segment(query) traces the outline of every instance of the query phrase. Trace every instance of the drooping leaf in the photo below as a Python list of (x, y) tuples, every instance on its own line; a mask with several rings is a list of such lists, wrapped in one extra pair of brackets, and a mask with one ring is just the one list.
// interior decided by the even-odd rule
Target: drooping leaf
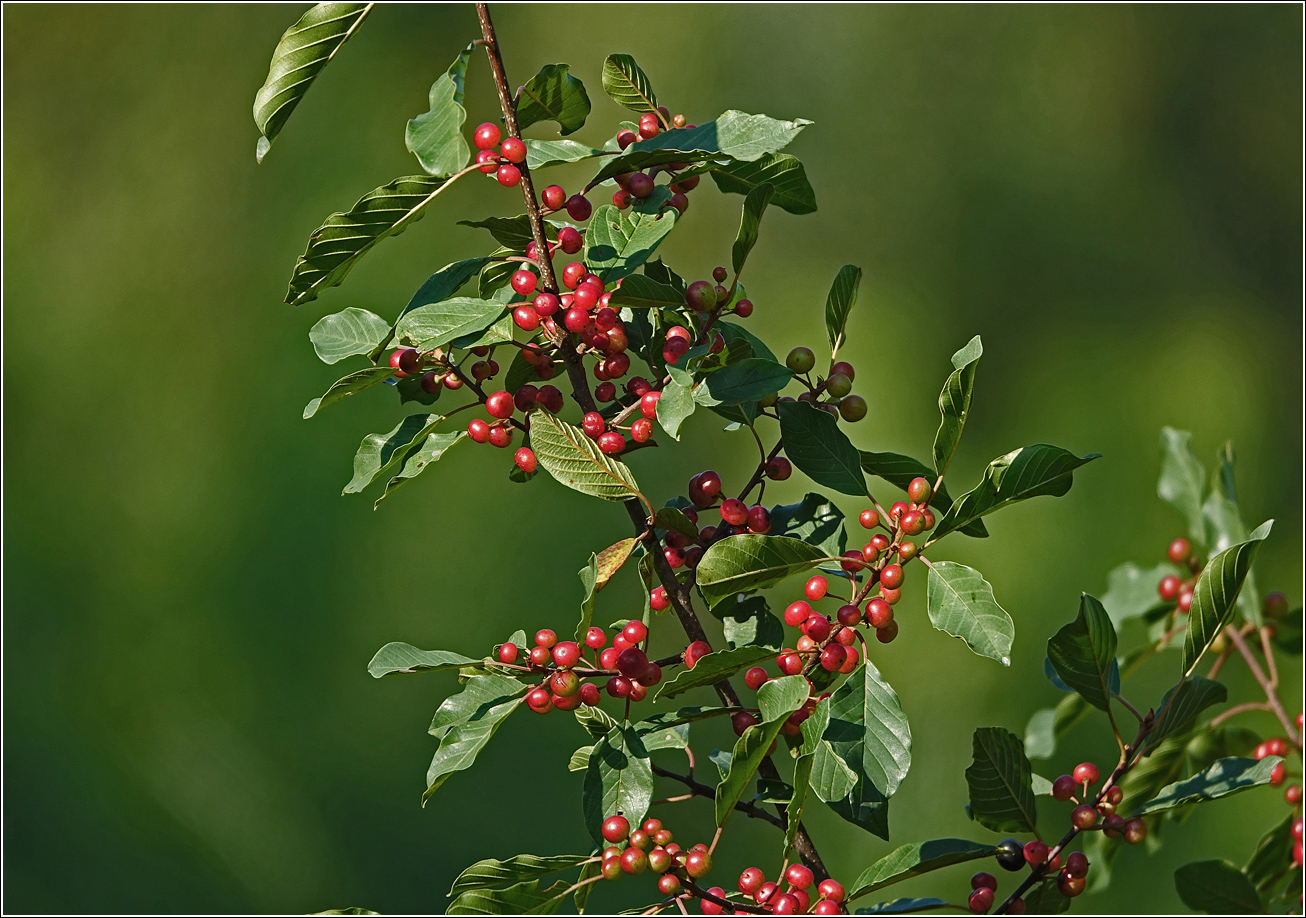
[[(863, 471), (881, 478), (904, 491), (913, 479), (920, 477), (930, 479), (933, 471), (920, 461), (904, 455), (888, 452), (860, 451), (861, 465)], [(953, 504), (946, 482), (942, 482), (931, 497), (931, 506), (941, 515), (946, 514)], [(976, 519), (957, 530), (964, 534), (984, 539), (988, 534), (981, 519)]]
[(633, 725), (640, 736), (646, 738), (659, 732), (680, 727), (702, 720), (725, 715), (734, 712), (737, 708), (722, 706), (686, 706), (673, 711), (665, 711), (652, 714)]
[(1164, 426), (1162, 431), (1161, 444), (1162, 467), (1158, 485), (1158, 496), (1182, 515), (1188, 524), (1190, 538), (1198, 547), (1205, 546), (1205, 527), (1202, 512), (1203, 494), (1206, 475), (1203, 467), (1191, 450), (1191, 433)]
[(1145, 815), (1224, 797), (1261, 785), (1268, 784), (1271, 770), (1283, 760), (1275, 755), (1260, 760), (1236, 757), (1218, 759), (1201, 773), (1163, 788), (1156, 796), (1137, 810), (1136, 815)]
[(698, 585), (705, 599), (712, 605), (737, 593), (772, 587), (790, 576), (810, 569), (827, 556), (820, 549), (796, 539), (779, 536), (741, 534), (715, 542), (702, 556), (697, 569)]
[(394, 375), (395, 370), (388, 366), (370, 367), (350, 374), (336, 381), (322, 397), (314, 399), (306, 405), (303, 414), (304, 419), (311, 418), (322, 409), (388, 379)]
[(563, 485), (588, 495), (614, 501), (622, 501), (640, 495), (631, 471), (625, 464), (602, 453), (595, 442), (582, 431), (541, 409), (530, 413), (532, 443), (539, 464)]
[(778, 362), (757, 356), (732, 363), (707, 375), (696, 393), (696, 401), (706, 405), (737, 404), (760, 399), (782, 390), (793, 377), (793, 372)]
[(1077, 619), (1061, 628), (1047, 643), (1047, 657), (1064, 683), (1084, 697), (1092, 705), (1102, 710), (1109, 710), (1110, 698), (1120, 693), (1120, 675), (1116, 659), (1117, 637), (1110, 619), (1101, 603), (1089, 594), (1082, 592)]
[(547, 64), (522, 87), (516, 103), (516, 114), (519, 128), (523, 130), (536, 123), (550, 120), (556, 122), (562, 135), (571, 134), (583, 126), (591, 110), (591, 104), (582, 82), (570, 74), (568, 64)]
[(423, 651), (409, 644), (400, 642), (392, 642), (382, 647), (374, 656), (368, 666), (368, 671), (375, 679), (391, 674), (449, 670), (476, 663), (477, 661), (459, 654), (446, 651)]
[(388, 481), (384, 492), (374, 504), (374, 508), (399, 487), (423, 472), (429, 465), (437, 461), (454, 445), (467, 437), (466, 429), (450, 432), (429, 434), (416, 448), (407, 454), (400, 471)]
[(711, 685), (738, 672), (775, 656), (776, 648), (747, 645), (729, 650), (715, 651), (700, 657), (693, 668), (682, 668), (673, 679), (663, 682), (655, 697), (655, 701), (672, 698), (691, 689)]
[[(830, 809), (846, 821), (885, 840), (889, 839), (888, 814), (889, 801), (879, 790), (865, 780), (858, 780), (848, 794), (843, 798), (828, 802)], [(828, 744), (822, 742), (822, 748), (827, 748)]]
[(721, 192), (747, 194), (765, 183), (775, 188), (771, 203), (797, 216), (817, 211), (816, 198), (801, 162), (790, 154), (770, 153), (750, 162), (734, 161), (724, 164), (712, 164), (709, 173)]
[(539, 880), (533, 880), (500, 889), (480, 888), (465, 891), (456, 897), (445, 910), (448, 915), (501, 915), (550, 914), (557, 909), (570, 891), (569, 884), (561, 880), (546, 889), (539, 888)]
[(984, 516), (1015, 502), (1039, 496), (1062, 496), (1070, 489), (1074, 470), (1101, 456), (1093, 453), (1081, 458), (1061, 448), (1045, 444), (1038, 444), (1013, 451), (992, 461), (987, 468), (979, 485), (959, 498), (938, 522), (931, 542)]
[(1189, 677), (1167, 691), (1156, 708), (1158, 720), (1146, 739), (1147, 748), (1152, 749), (1169, 736), (1184, 733), (1191, 729), (1198, 715), (1211, 705), (1223, 703), (1227, 700), (1227, 689), (1223, 684), (1195, 675)]
[(453, 773), (470, 767), (479, 753), (506, 719), (522, 701), (529, 686), (507, 677), (498, 675), (477, 675), (469, 678), (462, 692), (447, 699), (439, 708), (428, 732), (440, 739), (440, 744), (428, 769), (426, 790), (422, 798), (423, 805)]
[(759, 234), (760, 221), (774, 193), (774, 186), (768, 183), (762, 183), (748, 193), (743, 204), (740, 227), (732, 251), (732, 265), (736, 277), (740, 273), (752, 248), (756, 245)]
[(929, 841), (912, 843), (899, 847), (864, 870), (853, 883), (847, 894), (848, 901), (931, 871), (964, 862), (993, 856), (997, 849), (993, 845), (952, 838), (944, 838)]
[(292, 112), (319, 74), (361, 24), (375, 4), (369, 3), (321, 3), (314, 6), (283, 34), (273, 54), (268, 76), (256, 96), (253, 108), (253, 117), (261, 135), (256, 146), (256, 159), (260, 164)]
[(448, 895), (453, 896), (470, 889), (490, 888), (532, 880), (546, 875), (575, 867), (590, 859), (588, 854), (546, 856), (542, 857), (528, 854), (522, 854), (503, 860), (483, 859), (466, 868), (454, 881)]
[(973, 761), (965, 773), (970, 795), (970, 812), (972, 817), (994, 832), (1034, 833), (1037, 822), (1035, 797), (1032, 790), (1032, 768), (1017, 737), (1005, 729), (994, 727), (976, 728), (973, 737)]
[(608, 56), (604, 63), (602, 74), (602, 85), (605, 92), (619, 105), (631, 111), (639, 113), (649, 112), (656, 113), (658, 105), (656, 97), (647, 76), (630, 54), (614, 54)]
[(751, 645), (773, 648), (780, 647), (784, 639), (784, 628), (779, 619), (771, 613), (765, 599), (760, 596), (738, 597), (736, 603), (721, 601), (711, 608), (711, 613), (721, 619), (728, 650)]
[[(1222, 494), (1213, 491), (1203, 505), (1202, 511), (1207, 527), (1206, 543), (1209, 551), (1213, 555), (1248, 539), (1249, 534), (1236, 504)], [(1259, 627), (1264, 624), (1261, 598), (1255, 582), (1254, 571), (1249, 569), (1236, 603), (1245, 620)]]
[(717, 826), (723, 826), (733, 811), (790, 714), (800, 708), (807, 699), (809, 690), (803, 676), (787, 676), (767, 681), (758, 691), (760, 722), (746, 729), (736, 742), (727, 774), (717, 787), (715, 812)]
[(343, 490), (343, 494), (358, 493), (379, 478), (389, 474), (405, 460), (412, 450), (419, 446), (443, 419), (443, 415), (429, 414), (408, 415), (393, 429), (385, 433), (372, 433), (364, 438), (354, 458), (352, 477)]
[(600, 833), (602, 821), (611, 815), (621, 813), (634, 825), (643, 821), (652, 797), (653, 777), (650, 761), (642, 740), (632, 725), (627, 724), (610, 732), (594, 746), (585, 776), (582, 800), (586, 823), (597, 845), (605, 844)]
[(911, 730), (896, 693), (868, 660), (850, 675), (849, 679), (835, 691), (831, 699), (830, 720), (823, 736), (833, 750), (862, 781), (869, 781), (884, 797), (892, 797), (911, 764)]
[(943, 899), (933, 898), (908, 898), (904, 897), (857, 910), (854, 914), (861, 915), (902, 914), (932, 910), (946, 907), (947, 903)]
[(576, 162), (601, 155), (602, 151), (572, 140), (559, 140), (555, 141), (524, 139), (527, 149), (527, 166), (532, 172), (552, 166)]
[(470, 150), (461, 129), (467, 115), (463, 106), (464, 86), (469, 59), (476, 46), (470, 43), (458, 56), (445, 73), (433, 83), (428, 96), (429, 110), (408, 121), (405, 134), (405, 145), (417, 158), (422, 166), (430, 175), (449, 176), (465, 167), (471, 158)]
[(503, 314), (504, 306), (496, 301), (467, 297), (452, 297), (441, 301), (417, 307), (403, 315), (396, 324), (395, 333), (397, 339), (425, 351), (449, 344), (464, 335), (480, 332), (494, 324)]
[(317, 355), (324, 363), (333, 364), (348, 357), (368, 354), (389, 337), (390, 324), (370, 311), (350, 306), (343, 311), (323, 317), (310, 329), (309, 336)]
[(595, 209), (590, 220), (585, 240), (584, 263), (607, 284), (630, 275), (648, 260), (661, 242), (674, 228), (678, 213), (673, 207), (658, 214), (647, 214), (631, 210), (623, 211), (608, 203)]
[(1263, 911), (1262, 903), (1254, 885), (1240, 870), (1223, 860), (1208, 860), (1185, 864), (1176, 870), (1174, 876), (1176, 890), (1184, 903), (1197, 911), (1213, 914), (1257, 914)]
[(568, 767), (568, 772), (578, 772), (585, 771), (588, 767), (589, 760), (592, 753), (593, 745), (589, 745), (580, 747), (573, 752), (569, 760)]
[(1265, 522), (1252, 533), (1248, 540), (1226, 549), (1212, 558), (1200, 574), (1195, 585), (1182, 654), (1182, 671), (1184, 675), (1191, 675), (1203, 655), (1231, 618), (1237, 598), (1253, 562), (1263, 542), (1268, 536), (1273, 524), (1272, 520)]
[(935, 628), (963, 640), (973, 652), (994, 660), (1005, 666), (1010, 666), (1010, 652), (1014, 636), (1014, 624), (1008, 614), (996, 601), (991, 586), (978, 571), (956, 562), (938, 561), (930, 566), (927, 578), (927, 606), (930, 619)]
[(797, 468), (817, 483), (845, 494), (861, 496), (866, 492), (865, 480), (861, 468), (861, 456), (830, 414), (805, 402), (778, 402), (781, 435), (785, 444), (785, 454)]
[(575, 641), (583, 647), (586, 635), (592, 624), (596, 593), (601, 590), (626, 561), (639, 541), (633, 537), (620, 541), (598, 553), (591, 555), (588, 564), (578, 572), (584, 591), (584, 595), (581, 604), (581, 617), (575, 632)]
[(647, 308), (674, 308), (682, 306), (685, 302), (683, 293), (668, 285), (660, 283), (643, 274), (631, 274), (624, 279), (620, 287), (612, 291), (609, 304), (613, 309), (626, 308), (642, 309)]
[(825, 311), (825, 322), (832, 360), (844, 342), (848, 317), (856, 301), (863, 270), (855, 265), (843, 265), (838, 272), (827, 296)]
[(1135, 563), (1129, 562), (1114, 568), (1108, 575), (1108, 588), (1101, 601), (1114, 625), (1118, 627), (1128, 619), (1141, 616), (1163, 604), (1157, 592), (1159, 583), (1167, 575), (1181, 575), (1180, 570), (1167, 562), (1150, 569), (1143, 568)]
[(454, 181), (449, 177), (408, 176), (399, 178), (370, 192), (357, 201), (348, 212), (333, 214), (311, 234), (305, 253), (296, 262), (285, 302), (291, 305), (301, 305), (314, 299), (325, 289), (340, 284), (358, 261), (380, 241), (400, 233), (423, 215), (425, 208)]
[(770, 511), (770, 535), (797, 538), (821, 548), (828, 556), (837, 557), (846, 549), (847, 535), (844, 526), (844, 516), (837, 506), (821, 495), (809, 492), (797, 503), (773, 507)]
[(946, 473), (960, 440), (969, 412), (973, 392), (974, 378), (978, 362), (983, 352), (980, 336), (976, 335), (961, 349), (953, 355), (952, 362), (954, 367), (939, 396), (941, 423), (934, 440), (933, 455), (936, 474), (941, 477)]
[(656, 413), (658, 421), (665, 431), (675, 439), (679, 440), (680, 427), (693, 412), (697, 404), (694, 398), (692, 384), (692, 375), (683, 369), (672, 367), (668, 370), (671, 381), (663, 388), (661, 397), (657, 403)]

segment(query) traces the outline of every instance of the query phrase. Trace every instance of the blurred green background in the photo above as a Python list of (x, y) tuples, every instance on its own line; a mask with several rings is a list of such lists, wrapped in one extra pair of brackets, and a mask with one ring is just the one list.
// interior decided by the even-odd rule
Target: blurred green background
[[(384, 243), (344, 284), (303, 309), (280, 304), (293, 262), (319, 220), (393, 177), (421, 171), (402, 145), (405, 119), (425, 110), (428, 85), (477, 32), (471, 5), (380, 7), (323, 75), (260, 167), (249, 109), (278, 37), (303, 6), (8, 6), (4, 10), (5, 910), (29, 912), (306, 911), (357, 904), (389, 912), (442, 910), (451, 877), (477, 857), (578, 850), (588, 844), (567, 754), (588, 739), (566, 717), (512, 719), (469, 773), (455, 776), (425, 811), (417, 805), (433, 741), (423, 732), (452, 675), (371, 680), (364, 664), (390, 639), (478, 654), (519, 626), (571, 628), (587, 554), (627, 534), (626, 513), (539, 478), (526, 488), (506, 482), (507, 456), (462, 447), (374, 514), (370, 496), (339, 498), (358, 439), (407, 413), (388, 392), (368, 392), (306, 423), (300, 409), (339, 374), (315, 360), (305, 332), (320, 315), (355, 304), (391, 317), (435, 267), (487, 249), (488, 239), (454, 220), (519, 212), (517, 193), (469, 179), (402, 238)], [(833, 272), (849, 261), (866, 269), (847, 349), (872, 415), (852, 432), (860, 447), (928, 454), (950, 353), (979, 332), (987, 349), (954, 480), (972, 482), (991, 457), (1034, 441), (1101, 453), (1064, 499), (1035, 501), (991, 518), (992, 539), (948, 544), (943, 554), (982, 568), (1018, 625), (1012, 668), (1002, 669), (925, 624), (922, 589), (906, 591), (901, 639), (875, 657), (912, 719), (915, 762), (891, 813), (895, 842), (948, 834), (989, 838), (962, 814), (972, 727), (999, 724), (1022, 734), (1029, 713), (1059, 697), (1042, 676), (1043, 643), (1118, 562), (1158, 562), (1180, 520), (1154, 498), (1161, 425), (1191, 428), (1203, 460), (1232, 437), (1247, 521), (1279, 520), (1258, 566), (1260, 585), (1302, 600), (1301, 9), (1294, 7), (521, 6), (496, 10), (511, 80), (521, 82), (544, 62), (571, 61), (595, 104), (581, 138), (601, 143), (622, 113), (599, 89), (604, 54), (634, 52), (671, 108), (701, 122), (728, 108), (815, 120), (790, 150), (805, 161), (821, 210), (801, 219), (772, 208), (748, 271), (755, 330), (781, 350), (823, 344), (822, 305)], [(1206, 806), (1152, 858), (1132, 848), (1091, 910), (1159, 911), (1180, 908), (1169, 873), (1199, 855), (1243, 860), (1285, 807), (1275, 791)], [(753, 444), (696, 415), (683, 446), (631, 459), (645, 491), (665, 499), (709, 463), (736, 484), (752, 470)], [(727, 262), (741, 201), (703, 185), (663, 255), (689, 278)], [(829, 864), (846, 880), (891, 847), (822, 812), (810, 821)], [(752, 849), (775, 851), (773, 829), (735, 819), (717, 869), (725, 886)], [(1083, 726), (1040, 772), (1053, 776), (1112, 747), (1104, 730)], [(469, 80), (469, 125), (497, 115), (487, 68), (476, 58)], [(899, 889), (962, 901), (970, 871), (958, 868)], [(599, 598), (602, 622), (626, 616), (638, 599), (629, 572)], [(1173, 656), (1145, 670), (1130, 695), (1153, 700), (1174, 680)], [(653, 889), (642, 879), (602, 889), (596, 910), (633, 904)], [(709, 805), (692, 802), (675, 818), (682, 843), (708, 831)], [(707, 726), (694, 729), (703, 753), (729, 738)], [(798, 474), (767, 497), (795, 499), (807, 489)], [(674, 647), (671, 621), (655, 630), (655, 650)], [(1232, 693), (1255, 688), (1231, 665)]]

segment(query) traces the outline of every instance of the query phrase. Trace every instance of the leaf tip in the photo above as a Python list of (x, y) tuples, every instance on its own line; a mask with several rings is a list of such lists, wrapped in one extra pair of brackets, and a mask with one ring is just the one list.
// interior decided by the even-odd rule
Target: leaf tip
[(271, 141), (265, 136), (261, 135), (256, 144), (256, 163), (261, 164), (265, 156), (270, 149), (271, 145)]

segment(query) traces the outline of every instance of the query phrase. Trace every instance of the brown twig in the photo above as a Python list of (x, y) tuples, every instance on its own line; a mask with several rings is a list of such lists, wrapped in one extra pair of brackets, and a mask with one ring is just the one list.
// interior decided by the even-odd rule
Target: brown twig
[(1302, 746), (1302, 741), (1292, 720), (1285, 711), (1274, 687), (1260, 666), (1240, 630), (1229, 626), (1225, 632), (1247, 664), (1250, 671), (1264, 692), (1270, 709), (1279, 720), (1289, 741), (1300, 750)]

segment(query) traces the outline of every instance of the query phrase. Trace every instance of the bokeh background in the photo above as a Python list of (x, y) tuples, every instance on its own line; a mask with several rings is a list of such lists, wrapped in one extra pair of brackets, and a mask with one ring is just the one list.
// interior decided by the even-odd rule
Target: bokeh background
[[(488, 239), (454, 220), (519, 212), (519, 197), (490, 183), (464, 182), (404, 237), (382, 244), (342, 286), (303, 309), (280, 304), (292, 264), (319, 220), (393, 177), (420, 171), (402, 145), (405, 119), (425, 110), (428, 86), (477, 30), (471, 5), (381, 6), (320, 78), (261, 167), (249, 110), (278, 37), (304, 6), (5, 6), (4, 14), (4, 909), (25, 912), (306, 911), (357, 904), (389, 912), (442, 910), (450, 879), (477, 857), (578, 850), (588, 844), (567, 754), (587, 739), (566, 717), (514, 717), (479, 760), (421, 810), (429, 715), (456, 683), (450, 674), (372, 681), (364, 664), (390, 639), (478, 654), (519, 626), (571, 628), (584, 559), (626, 533), (626, 514), (540, 478), (525, 488), (506, 481), (508, 457), (462, 447), (374, 513), (369, 496), (340, 498), (358, 439), (406, 414), (388, 393), (371, 392), (304, 422), (300, 409), (339, 374), (315, 360), (305, 332), (320, 315), (355, 304), (392, 317), (432, 269), (486, 249)], [(973, 482), (989, 458), (1033, 441), (1103, 453), (1063, 499), (1034, 501), (990, 519), (991, 540), (948, 544), (945, 555), (981, 568), (1018, 624), (1011, 669), (974, 656), (923, 622), (923, 590), (907, 590), (901, 639), (876, 655), (912, 720), (915, 761), (891, 814), (895, 842), (946, 835), (989, 837), (962, 814), (971, 729), (983, 724), (1023, 731), (1028, 714), (1058, 697), (1042, 676), (1043, 643), (1118, 562), (1159, 560), (1180, 520), (1154, 498), (1161, 425), (1191, 428), (1203, 459), (1232, 437), (1246, 518), (1279, 520), (1257, 566), (1261, 585), (1302, 599), (1301, 9), (1293, 6), (983, 7), (520, 5), (496, 10), (510, 78), (520, 83), (541, 64), (566, 59), (588, 86), (595, 110), (580, 137), (600, 143), (622, 113), (600, 91), (600, 62), (609, 51), (634, 52), (671, 108), (701, 122), (730, 107), (816, 121), (790, 149), (806, 163), (821, 209), (801, 219), (772, 208), (749, 268), (755, 329), (777, 348), (823, 344), (822, 305), (833, 272), (849, 261), (866, 269), (847, 349), (872, 413), (853, 433), (860, 446), (928, 454), (950, 353), (979, 332), (987, 350), (954, 479)], [(1152, 858), (1133, 848), (1091, 910), (1161, 911), (1180, 908), (1169, 873), (1199, 855), (1243, 860), (1284, 807), (1277, 791), (1206, 806)], [(683, 446), (631, 462), (648, 493), (667, 497), (708, 464), (736, 483), (751, 471), (753, 445), (700, 415)], [(663, 254), (690, 278), (727, 261), (741, 202), (704, 185)], [(830, 866), (847, 879), (891, 847), (822, 812), (810, 820)], [(774, 852), (773, 829), (734, 820), (718, 872), (734, 877), (750, 848)], [(1084, 725), (1040, 771), (1052, 776), (1111, 748), (1104, 731)], [(469, 124), (496, 115), (488, 69), (476, 58), (469, 81)], [(970, 872), (963, 867), (899, 889), (962, 901)], [(600, 619), (624, 618), (638, 598), (628, 573), (600, 597)], [(634, 904), (653, 884), (634, 880), (597, 893), (596, 910)], [(1131, 695), (1155, 698), (1174, 678), (1173, 657), (1145, 670)], [(708, 831), (709, 805), (689, 803), (677, 818), (682, 842)], [(798, 475), (768, 495), (795, 500), (806, 488)], [(695, 727), (703, 753), (733, 737)], [(654, 648), (672, 649), (675, 629), (667, 622)], [(1255, 688), (1230, 666), (1233, 693)]]

